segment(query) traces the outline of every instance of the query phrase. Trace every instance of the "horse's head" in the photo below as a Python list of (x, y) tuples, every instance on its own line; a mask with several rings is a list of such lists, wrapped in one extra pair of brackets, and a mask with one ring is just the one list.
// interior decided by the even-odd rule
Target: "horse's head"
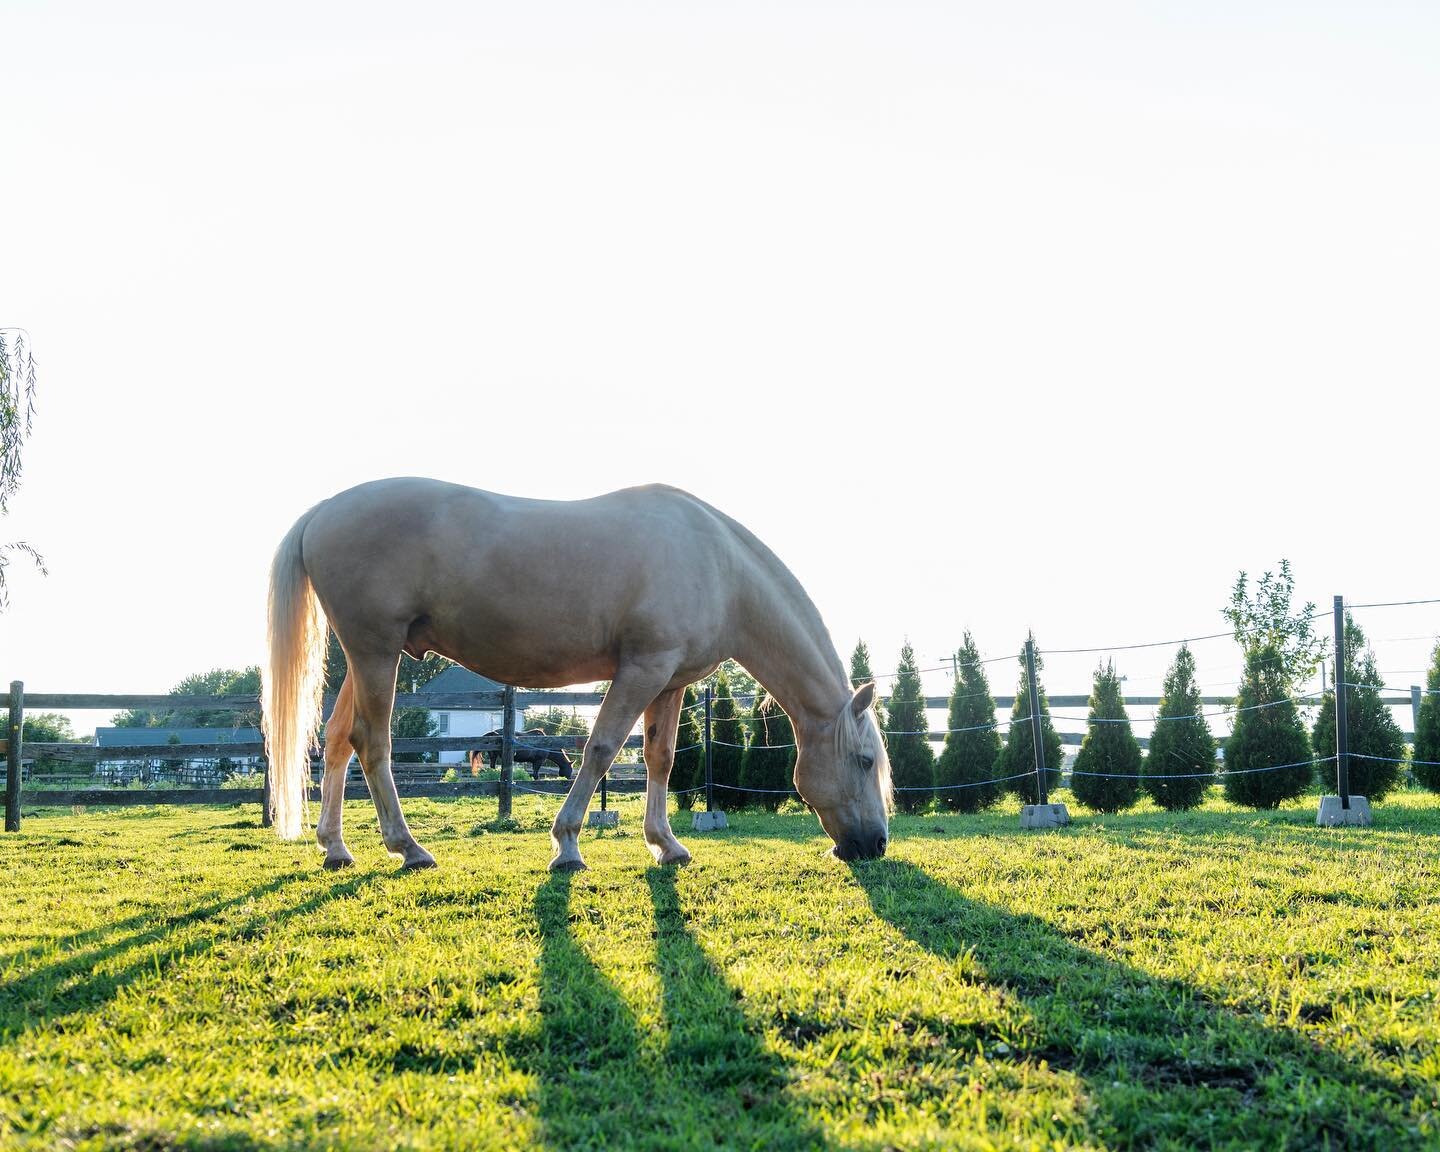
[(794, 774), (795, 786), (808, 805), (815, 810), (827, 834), (834, 842), (833, 854), (842, 860), (871, 859), (884, 855), (888, 841), (888, 818), (892, 801), (890, 766), (873, 710), (874, 683), (859, 688), (837, 717), (818, 731), (801, 736)]

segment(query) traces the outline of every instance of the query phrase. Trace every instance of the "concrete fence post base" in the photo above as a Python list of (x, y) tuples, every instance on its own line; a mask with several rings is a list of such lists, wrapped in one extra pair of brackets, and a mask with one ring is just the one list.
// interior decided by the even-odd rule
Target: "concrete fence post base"
[(1071, 821), (1066, 805), (1062, 803), (1052, 803), (1043, 805), (1023, 805), (1021, 815), (1021, 829), (1047, 829), (1068, 826)]
[(619, 821), (619, 812), (612, 810), (592, 810), (588, 813), (587, 826), (593, 828), (617, 828)]
[(1341, 797), (1337, 795), (1326, 795), (1321, 798), (1316, 824), (1323, 827), (1346, 826), (1370, 826), (1372, 822), (1371, 810), (1367, 798), (1363, 796), (1349, 796), (1349, 809), (1342, 807)]
[(692, 813), (692, 829), (699, 832), (719, 830), (728, 828), (728, 823), (725, 812), (720, 810), (709, 811)]

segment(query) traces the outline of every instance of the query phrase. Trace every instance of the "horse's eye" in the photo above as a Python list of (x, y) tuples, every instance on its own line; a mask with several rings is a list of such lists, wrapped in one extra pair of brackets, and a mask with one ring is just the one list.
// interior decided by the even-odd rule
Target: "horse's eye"
[(863, 770), (868, 772), (874, 768), (875, 760), (873, 756), (868, 754), (861, 754), (860, 759), (861, 766)]

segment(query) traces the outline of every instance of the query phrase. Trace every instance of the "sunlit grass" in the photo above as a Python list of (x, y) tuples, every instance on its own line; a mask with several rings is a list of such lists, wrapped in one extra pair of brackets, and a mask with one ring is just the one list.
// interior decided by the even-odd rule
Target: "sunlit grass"
[(1437, 1014), (1440, 803), (1407, 793), (1378, 808), (1374, 829), (1316, 830), (1311, 801), (1261, 815), (1215, 803), (1184, 817), (1146, 809), (1106, 819), (1083, 815), (1065, 832), (1020, 833), (1016, 812), (896, 819), (888, 858), (851, 868), (822, 855), (827, 843), (810, 815), (735, 814), (729, 833), (694, 835), (676, 821), (696, 860), (683, 871), (652, 868), (639, 834), (639, 800), (621, 798), (622, 830), (581, 838), (591, 870), (568, 879), (547, 876), (549, 799), (520, 799), (513, 828), (495, 825), (493, 801), (409, 801), (410, 822), (442, 867), (401, 875), (379, 845), (369, 804), (347, 806), (354, 871), (325, 874), (311, 847), (278, 843), (247, 808), (46, 810), (0, 842), (6, 886), (0, 924), (0, 1138), (8, 1146), (155, 1149), (637, 1147), (1279, 1148), (1440, 1146)]

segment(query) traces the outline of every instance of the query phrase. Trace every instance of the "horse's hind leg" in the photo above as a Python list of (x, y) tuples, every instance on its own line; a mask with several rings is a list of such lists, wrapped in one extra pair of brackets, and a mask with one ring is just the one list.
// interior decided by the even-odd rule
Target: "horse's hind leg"
[(668, 818), (668, 784), (675, 754), (679, 715), (684, 688), (665, 692), (655, 699), (645, 711), (644, 756), (647, 772), (646, 810), (644, 821), (644, 839), (659, 864), (684, 864), (691, 860), (690, 852), (674, 837)]
[(351, 659), (350, 675), (355, 680), (355, 705), (351, 741), (359, 758), (379, 820), (383, 842), (390, 852), (403, 857), (403, 867), (408, 869), (435, 867), (434, 857), (416, 842), (403, 816), (391, 769), (391, 716), (393, 708), (398, 654), (393, 657)]
[(326, 727), (324, 770), (321, 788), (321, 807), (317, 830), (317, 840), (325, 852), (324, 868), (339, 869), (353, 864), (353, 858), (344, 844), (342, 831), (345, 778), (352, 751), (351, 736), (354, 714), (354, 688), (352, 678), (347, 675), (336, 698), (334, 708)]

